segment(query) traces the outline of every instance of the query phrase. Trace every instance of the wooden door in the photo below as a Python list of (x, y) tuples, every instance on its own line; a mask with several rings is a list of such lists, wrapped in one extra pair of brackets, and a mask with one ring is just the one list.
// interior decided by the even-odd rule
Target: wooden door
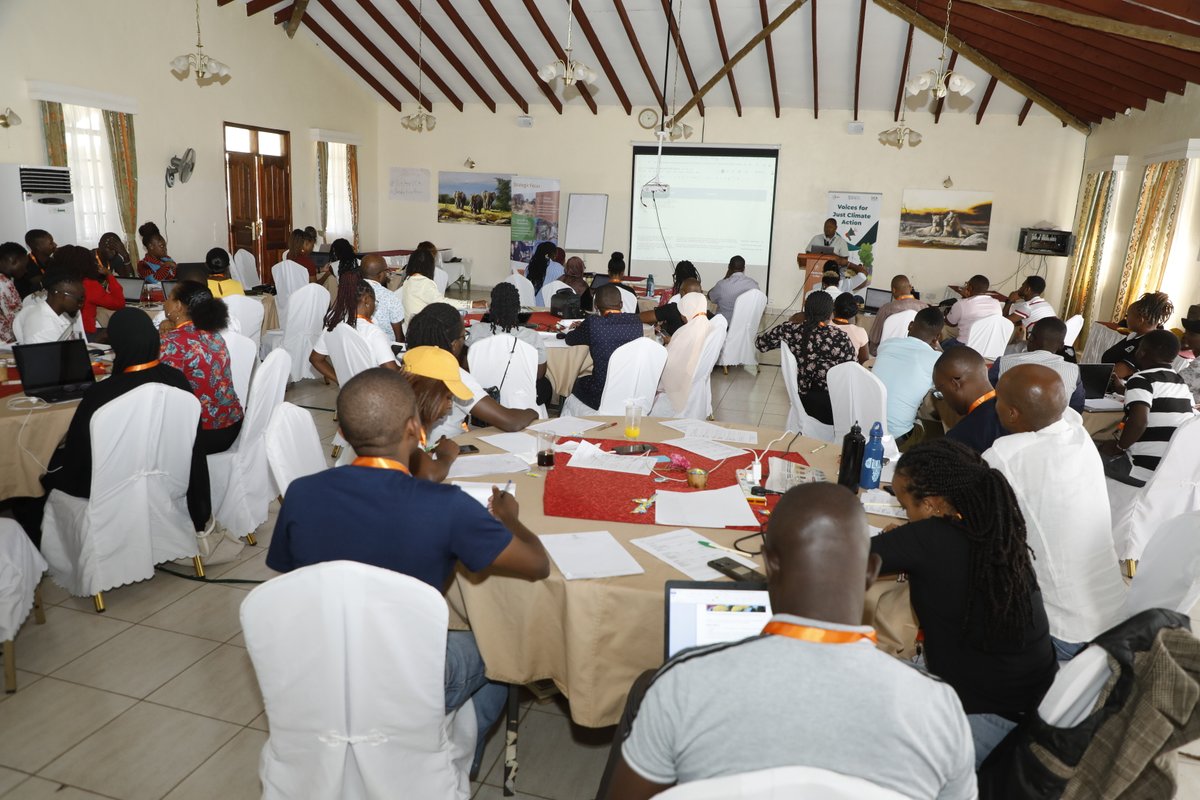
[(231, 152), (226, 154), (229, 215), (229, 246), (231, 255), (240, 249), (245, 249), (255, 256), (259, 271), (259, 283), (262, 283), (262, 260), (259, 255), (257, 228), (258, 212), (258, 174), (257, 157), (253, 154)]
[(290, 172), (290, 139), (289, 132), (225, 123), (225, 136), (229, 245), (231, 254), (244, 248), (255, 256), (261, 283), (273, 283), (271, 268), (280, 261), (288, 245), (292, 226)]
[(264, 263), (273, 265), (282, 259), (283, 252), (288, 248), (291, 229), (291, 201), (290, 168), (287, 156), (272, 156), (260, 155), (259, 186), (259, 217), (262, 221), (260, 246), (264, 254)]

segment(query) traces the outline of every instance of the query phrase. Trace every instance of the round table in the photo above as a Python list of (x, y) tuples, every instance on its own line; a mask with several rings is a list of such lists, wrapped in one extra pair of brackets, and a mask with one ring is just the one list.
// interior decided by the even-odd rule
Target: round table
[(78, 400), (49, 404), (40, 404), (36, 407), (28, 406), (29, 399), (22, 393), (0, 399), (0, 464), (4, 465), (0, 472), (0, 500), (16, 497), (35, 497), (45, 494), (40, 479), (55, 450), (65, 436), (78, 404)]
[[(263, 320), (261, 328), (262, 332), (281, 328), (275, 296), (268, 294), (247, 296), (260, 302), (263, 306), (264, 311)], [(140, 309), (153, 319), (162, 309), (162, 303), (138, 304), (129, 304), (125, 307)], [(97, 308), (97, 326), (106, 327), (114, 311), (107, 309)]]
[[(634, 545), (629, 540), (674, 530), (680, 526), (645, 525), (546, 516), (543, 512), (543, 478), (520, 473), (491, 476), (491, 482), (502, 487), (512, 478), (523, 523), (538, 534), (608, 530), (645, 570), (643, 574), (625, 577), (566, 581), (555, 566), (546, 580), (529, 581), (499, 574), (470, 575), (460, 569), (446, 597), (454, 614), (471, 625), (491, 679), (520, 685), (550, 678), (569, 699), (572, 719), (580, 725), (599, 728), (618, 722), (629, 687), (642, 671), (662, 665), (663, 658), (664, 583), (669, 580), (687, 580), (687, 576)], [(801, 436), (790, 449), (835, 478), (837, 449)], [(653, 419), (644, 418), (641, 441), (657, 442), (682, 435)], [(747, 531), (694, 528), (717, 543), (730, 546)], [(915, 638), (916, 627), (905, 592), (892, 592), (892, 607), (901, 594), (899, 618), (907, 617), (908, 634)], [(874, 589), (867, 608), (874, 609), (881, 594), (906, 585), (884, 580)], [(759, 431), (759, 448), (782, 432), (721, 422), (727, 427)], [(477, 445), (482, 453), (500, 452), (473, 434), (464, 434), (455, 440)], [(621, 439), (619, 425), (585, 434), (590, 439)], [(605, 472), (595, 472), (598, 486), (603, 486)], [(874, 526), (896, 521), (872, 517)], [(558, 469), (563, 469), (568, 456), (560, 453)], [(787, 439), (772, 448), (783, 451)], [(616, 421), (614, 417), (593, 417), (597, 420)], [(465, 479), (484, 483), (487, 477)], [(750, 549), (757, 549), (756, 540), (749, 540)], [(734, 469), (728, 463), (719, 469)]]

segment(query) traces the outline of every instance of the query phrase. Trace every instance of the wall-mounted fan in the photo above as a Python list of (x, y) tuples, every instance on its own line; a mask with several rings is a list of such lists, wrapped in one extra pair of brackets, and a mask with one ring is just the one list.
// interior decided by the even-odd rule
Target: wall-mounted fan
[(165, 173), (165, 181), (167, 188), (175, 185), (177, 174), (180, 181), (184, 183), (189, 181), (195, 166), (195, 150), (188, 147), (181, 156), (173, 156), (170, 161)]

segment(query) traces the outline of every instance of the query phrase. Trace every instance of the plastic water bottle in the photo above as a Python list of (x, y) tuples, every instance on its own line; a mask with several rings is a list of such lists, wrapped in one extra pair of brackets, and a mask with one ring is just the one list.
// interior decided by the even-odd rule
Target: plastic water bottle
[(655, 285), (654, 278), (652, 274), (648, 274), (646, 282), (646, 296), (649, 298), (653, 298), (655, 289)]
[(842, 447), (838, 479), (838, 483), (852, 490), (857, 490), (864, 454), (865, 440), (856, 421), (850, 431), (844, 436)]
[(869, 441), (866, 446), (861, 469), (860, 485), (862, 489), (874, 489), (879, 487), (882, 468), (884, 448), (882, 441), (882, 427), (880, 422), (875, 422), (871, 428)]

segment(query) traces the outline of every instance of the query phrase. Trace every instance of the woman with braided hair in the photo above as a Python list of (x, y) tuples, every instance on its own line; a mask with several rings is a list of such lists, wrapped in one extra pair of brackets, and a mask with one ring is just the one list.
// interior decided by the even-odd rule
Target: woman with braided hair
[(537, 354), (536, 389), (537, 395), (536, 400), (539, 405), (543, 405), (549, 401), (552, 391), (552, 387), (546, 375), (547, 367), (547, 356), (542, 338), (535, 330), (519, 325), (519, 315), (521, 309), (518, 288), (511, 283), (503, 282), (493, 287), (491, 294), (490, 308), (487, 322), (476, 322), (468, 328), (466, 344), (469, 347), (482, 340), (498, 334), (509, 334), (533, 347)]
[[(1113, 345), (1101, 355), (1100, 362), (1116, 364), (1114, 374), (1118, 389), (1122, 388), (1123, 381), (1138, 370), (1134, 357), (1143, 336), (1154, 330), (1161, 329), (1174, 312), (1173, 304), (1165, 292), (1148, 292), (1129, 305), (1124, 323), (1129, 332), (1124, 339)], [(1117, 325), (1108, 325), (1115, 329)]]
[(924, 632), (927, 669), (951, 685), (958, 694), (974, 735), (977, 766), (1026, 713), (1033, 713), (1058, 671), (1047, 619), (1026, 539), (1026, 525), (1013, 492), (1003, 474), (987, 465), (975, 452), (955, 441), (941, 439), (918, 445), (900, 457), (892, 487), (910, 521), (872, 539), (872, 551), (882, 557), (882, 573), (906, 573), (910, 578), (912, 604)]
[(329, 334), (343, 323), (358, 334), (365, 342), (375, 365), (398, 371), (399, 367), (386, 336), (372, 321), (375, 310), (375, 297), (373, 288), (357, 268), (347, 268), (349, 261), (343, 261), (338, 280), (338, 291), (333, 304), (324, 318), (322, 334), (315, 343), (309, 359), (313, 369), (329, 382), (338, 383), (336, 372), (329, 356), (330, 351)]

